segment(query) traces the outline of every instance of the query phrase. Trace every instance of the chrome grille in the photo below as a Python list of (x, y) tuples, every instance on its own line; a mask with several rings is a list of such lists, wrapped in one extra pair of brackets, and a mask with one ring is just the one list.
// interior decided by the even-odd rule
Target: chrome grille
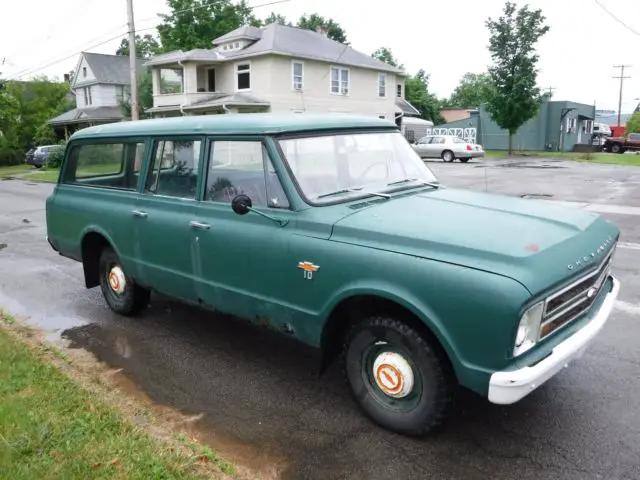
[(609, 254), (597, 268), (574, 282), (551, 295), (546, 299), (543, 314), (543, 318), (540, 329), (540, 339), (544, 338), (583, 314), (591, 307), (597, 298), (610, 272), (613, 254), (615, 250), (615, 244)]

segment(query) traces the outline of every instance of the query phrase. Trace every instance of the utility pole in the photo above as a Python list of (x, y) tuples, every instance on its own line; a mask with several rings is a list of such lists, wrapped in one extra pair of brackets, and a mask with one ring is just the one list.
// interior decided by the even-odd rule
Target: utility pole
[(130, 77), (131, 107), (131, 120), (134, 121), (139, 119), (138, 110), (138, 96), (136, 62), (135, 26), (134, 23), (133, 4), (133, 0), (127, 0), (127, 6), (129, 38)]
[(551, 87), (548, 87), (548, 93), (550, 99), (552, 96), (552, 92), (557, 88), (549, 86)]
[(621, 125), (621, 110), (622, 104), (623, 84), (625, 79), (632, 78), (629, 76), (624, 77), (624, 72), (626, 67), (631, 67), (631, 65), (615, 65), (614, 68), (621, 68), (621, 73), (619, 77), (611, 77), (616, 79), (620, 79), (619, 101), (618, 110), (618, 119), (617, 124), (619, 128)]

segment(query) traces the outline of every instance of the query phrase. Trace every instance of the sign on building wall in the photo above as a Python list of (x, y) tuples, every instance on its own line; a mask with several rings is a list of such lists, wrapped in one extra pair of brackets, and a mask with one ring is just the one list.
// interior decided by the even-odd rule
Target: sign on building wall
[(477, 128), (451, 128), (433, 127), (435, 128), (427, 129), (426, 135), (447, 135), (456, 136), (464, 140), (469, 143), (476, 143), (477, 137)]

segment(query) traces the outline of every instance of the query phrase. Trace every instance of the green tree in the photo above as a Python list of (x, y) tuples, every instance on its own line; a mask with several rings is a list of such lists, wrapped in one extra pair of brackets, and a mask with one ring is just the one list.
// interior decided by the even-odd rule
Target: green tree
[(631, 118), (627, 121), (625, 129), (626, 133), (640, 133), (640, 112), (637, 112), (633, 114)]
[(489, 49), (493, 62), (489, 70), (494, 89), (487, 105), (487, 110), (498, 125), (509, 132), (508, 151), (512, 153), (512, 137), (522, 125), (536, 115), (542, 101), (542, 96), (536, 82), (538, 56), (535, 50), (536, 42), (549, 31), (549, 26), (544, 25), (545, 18), (540, 9), (531, 11), (526, 4), (518, 10), (515, 3), (507, 2), (504, 7), (502, 16), (495, 20), (490, 18), (485, 22), (490, 32)]
[(48, 127), (47, 122), (52, 118), (73, 108), (73, 103), (68, 97), (70, 89), (69, 84), (65, 82), (53, 82), (46, 77), (42, 76), (30, 81), (10, 81), (6, 82), (5, 94), (12, 98), (8, 101), (12, 104), (11, 117), (8, 126), (8, 131), (4, 133), (11, 142), (12, 147), (22, 151), (38, 141), (48, 141), (52, 139), (52, 132)]
[[(139, 75), (137, 80), (138, 92), (138, 113), (140, 119), (151, 118), (151, 115), (145, 112), (145, 111), (153, 106), (153, 88), (151, 72), (150, 70), (145, 70)], [(130, 119), (132, 110), (130, 85), (124, 88), (123, 98), (120, 104), (121, 109), (125, 118)]]
[(261, 22), (253, 14), (252, 10), (244, 0), (234, 3), (229, 0), (166, 0), (171, 10), (170, 14), (161, 14), (162, 23), (157, 27), (163, 51), (186, 50), (201, 48), (212, 49), (213, 40), (243, 25), (261, 26)]
[(387, 64), (400, 69), (404, 69), (404, 66), (396, 59), (392, 53), (391, 49), (387, 47), (379, 47), (371, 56)]
[(348, 44), (346, 34), (343, 28), (336, 22), (332, 19), (326, 19), (318, 14), (314, 13), (308, 16), (305, 14), (301, 16), (297, 23), (297, 27), (309, 30), (316, 31), (320, 27), (327, 31), (327, 37), (339, 43)]
[(465, 73), (453, 92), (450, 98), (445, 101), (446, 106), (463, 108), (474, 107), (478, 107), (482, 104), (486, 103), (490, 101), (493, 93), (493, 84), (490, 75), (487, 73), (476, 74), (472, 73)]
[(264, 26), (272, 23), (276, 23), (281, 25), (292, 26), (292, 23), (286, 19), (283, 15), (272, 12), (263, 22)]
[(436, 97), (428, 91), (429, 76), (422, 68), (413, 76), (407, 77), (405, 81), (405, 98), (419, 111), (422, 118), (430, 120), (437, 124), (443, 123), (444, 121), (440, 114), (440, 103)]
[[(146, 34), (142, 37), (139, 35), (135, 35), (136, 57), (142, 59), (148, 59), (160, 51), (160, 45), (155, 37), (150, 34)], [(120, 45), (116, 51), (116, 55), (126, 56), (130, 56), (129, 43), (128, 38), (123, 38)]]

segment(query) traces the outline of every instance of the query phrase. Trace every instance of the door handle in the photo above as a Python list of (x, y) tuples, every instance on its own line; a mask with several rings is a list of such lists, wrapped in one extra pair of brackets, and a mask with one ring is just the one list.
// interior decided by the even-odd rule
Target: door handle
[(135, 216), (144, 218), (147, 217), (147, 213), (139, 210), (133, 210), (132, 213)]
[(190, 221), (189, 224), (190, 227), (196, 229), (207, 230), (211, 227), (210, 226), (209, 224), (202, 223), (195, 221)]

